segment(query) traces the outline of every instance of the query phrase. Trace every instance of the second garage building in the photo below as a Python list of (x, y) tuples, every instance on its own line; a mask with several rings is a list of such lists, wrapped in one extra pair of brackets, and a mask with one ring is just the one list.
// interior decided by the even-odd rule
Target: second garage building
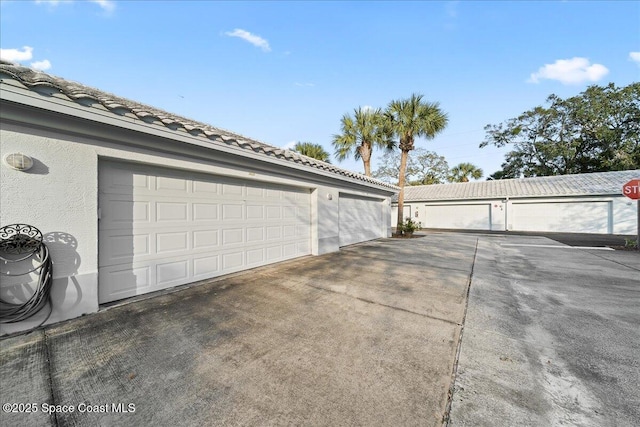
[[(622, 195), (622, 186), (630, 180), (640, 178), (640, 170), (622, 171), (498, 180), (405, 187), (404, 216), (419, 221), (424, 228), (512, 231), (563, 232), (636, 235), (637, 203)], [(392, 220), (395, 227), (397, 215), (397, 206), (394, 202)]]

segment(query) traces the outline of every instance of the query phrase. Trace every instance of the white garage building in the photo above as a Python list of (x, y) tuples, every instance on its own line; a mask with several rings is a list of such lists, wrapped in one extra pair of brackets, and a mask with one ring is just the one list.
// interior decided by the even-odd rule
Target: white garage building
[[(635, 235), (637, 224), (637, 203), (622, 195), (622, 186), (632, 179), (640, 178), (640, 170), (623, 171), (499, 180), (405, 187), (405, 215), (421, 222), (423, 228), (516, 231), (567, 232)], [(395, 227), (397, 214), (397, 204), (392, 209), (392, 220)]]
[[(0, 225), (31, 224), (42, 231), (54, 263), (53, 312), (47, 324), (97, 311), (105, 303), (297, 257), (338, 251), (342, 246), (391, 235), (391, 199), (397, 187), (285, 150), (40, 72), (5, 62), (0, 64), (1, 116), (1, 158), (20, 153), (34, 160), (32, 169), (22, 171), (11, 168), (5, 160), (0, 168), (1, 188)], [(20, 280), (1, 276), (0, 297), (9, 301), (28, 292)], [(31, 328), (41, 322), (46, 312), (16, 324), (0, 324), (0, 335)]]

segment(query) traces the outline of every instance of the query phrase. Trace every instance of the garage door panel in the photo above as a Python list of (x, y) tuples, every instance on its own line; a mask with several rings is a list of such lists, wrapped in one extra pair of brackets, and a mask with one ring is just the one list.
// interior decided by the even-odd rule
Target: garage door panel
[(265, 249), (263, 248), (256, 248), (258, 249), (247, 250), (245, 254), (248, 267), (249, 266), (258, 265), (262, 265), (265, 260), (265, 253), (264, 255)]
[(156, 202), (155, 206), (156, 216), (156, 221), (160, 222), (177, 221), (186, 221), (189, 217), (189, 203), (165, 202)]
[(247, 220), (261, 220), (265, 218), (265, 207), (261, 205), (250, 205), (246, 207), (246, 216)]
[(163, 255), (169, 252), (186, 252), (190, 247), (189, 232), (185, 231), (183, 232), (165, 232), (156, 234), (156, 254)]
[(282, 227), (278, 226), (268, 226), (267, 228), (266, 226), (267, 234), (267, 240), (276, 240), (281, 238), (282, 236)]
[(283, 234), (282, 234), (284, 238), (291, 238), (296, 236), (296, 227), (293, 225), (286, 225), (284, 226), (283, 227)]
[(194, 279), (200, 279), (210, 277), (214, 275), (219, 272), (219, 255), (209, 255), (207, 256), (194, 258), (193, 263)]
[(340, 194), (339, 199), (339, 245), (344, 246), (374, 239), (384, 237), (382, 223), (382, 200), (356, 197)]
[(425, 222), (423, 226), (429, 228), (462, 229), (491, 230), (491, 204), (459, 204), (455, 205), (425, 205)]
[(246, 229), (246, 237), (247, 243), (258, 242), (263, 242), (265, 239), (265, 234), (264, 227), (251, 227)]
[(152, 254), (150, 236), (147, 234), (128, 234), (122, 235), (116, 234), (108, 237), (111, 244), (101, 252), (101, 265), (107, 265), (110, 263), (120, 263), (128, 261), (135, 257), (139, 257)]
[(306, 225), (297, 225), (296, 228), (296, 237), (301, 238), (302, 238), (310, 234), (310, 227)]
[(297, 215), (297, 210), (295, 206), (284, 206), (282, 209), (282, 215), (283, 219), (295, 219)]
[(194, 203), (192, 211), (193, 215), (192, 217), (194, 221), (219, 221), (219, 215), (220, 205), (215, 203)]
[(99, 224), (99, 300), (103, 303), (265, 264), (310, 254), (310, 192), (306, 190), (253, 182), (172, 170), (151, 166), (101, 162), (100, 175), (100, 206), (102, 214)]
[(302, 241), (297, 243), (297, 256), (300, 256), (304, 254), (309, 253), (311, 249), (310, 246), (310, 242), (308, 241)]
[(186, 179), (182, 179), (176, 178), (159, 176), (155, 178), (155, 189), (160, 192), (166, 195), (179, 195), (177, 196), (185, 195), (188, 191), (190, 184)]
[(148, 191), (152, 189), (152, 180), (148, 175), (121, 168), (113, 168), (116, 173), (101, 176), (101, 191), (107, 193), (115, 193), (119, 194), (136, 191)]
[(157, 279), (156, 281), (159, 288), (163, 288), (167, 285), (188, 283), (188, 279), (191, 277), (189, 270), (189, 260), (182, 260), (178, 261), (172, 261), (156, 264), (156, 275)]
[(146, 201), (135, 201), (112, 198), (105, 203), (101, 204), (101, 216), (105, 218), (105, 226), (109, 223), (114, 223), (116, 227), (121, 227), (123, 223), (126, 224), (146, 222), (150, 222), (152, 208), (150, 203)]
[(151, 285), (155, 280), (155, 265), (144, 265), (140, 266), (124, 265), (101, 268), (100, 275), (101, 280), (106, 280), (111, 285), (107, 288), (99, 286), (99, 300), (102, 301), (116, 300), (143, 294), (154, 291)]
[(222, 254), (222, 258), (223, 264), (222, 262), (224, 272), (230, 272), (244, 265), (244, 255), (243, 251), (229, 251), (229, 252)]
[(220, 234), (218, 229), (207, 229), (203, 230), (198, 230), (193, 232), (193, 248), (197, 250), (198, 249), (208, 249), (215, 248), (219, 246), (219, 234)]
[(262, 188), (256, 187), (249, 185), (246, 189), (247, 194), (246, 194), (248, 198), (259, 199), (260, 199), (264, 198), (265, 190)]
[(195, 196), (204, 197), (210, 197), (211, 195), (215, 195), (220, 193), (219, 184), (207, 181), (194, 180), (193, 183), (192, 190)]
[(282, 246), (276, 246), (266, 247), (266, 255), (267, 261), (275, 262), (283, 258), (283, 250)]
[(243, 194), (243, 188), (241, 185), (233, 184), (222, 184), (222, 194), (226, 196), (242, 196)]
[(287, 244), (283, 245), (283, 254), (284, 258), (289, 258), (295, 256), (297, 252), (297, 248), (295, 244), (291, 243), (292, 244)]
[(242, 204), (226, 204), (226, 203), (222, 205), (222, 221), (237, 220), (243, 220), (244, 218), (243, 212), (244, 208)]
[(273, 200), (280, 200), (282, 197), (282, 192), (279, 190), (268, 188), (265, 191), (265, 195), (266, 199)]

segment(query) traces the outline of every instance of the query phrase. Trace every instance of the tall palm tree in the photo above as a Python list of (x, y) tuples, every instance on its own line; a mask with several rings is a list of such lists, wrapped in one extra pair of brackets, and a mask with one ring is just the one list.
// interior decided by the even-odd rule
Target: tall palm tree
[(445, 128), (448, 122), (448, 117), (439, 107), (439, 103), (422, 101), (423, 95), (413, 93), (410, 98), (392, 101), (388, 106), (385, 115), (389, 129), (399, 140), (399, 147), (401, 151), (401, 156), (398, 186), (400, 190), (398, 197), (398, 224), (403, 223), (404, 190), (408, 153), (415, 148), (414, 141), (416, 137), (424, 137), (428, 139), (432, 139)]
[(320, 144), (316, 144), (309, 142), (297, 142), (292, 150), (297, 152), (308, 157), (323, 161), (330, 164), (330, 155)]
[(449, 182), (468, 182), (469, 178), (478, 179), (482, 178), (483, 174), (483, 170), (479, 168), (471, 163), (461, 163), (451, 168), (448, 179)]
[(334, 155), (340, 162), (353, 155), (356, 160), (362, 159), (364, 166), (364, 172), (366, 176), (371, 176), (371, 168), (370, 164), (372, 149), (376, 147), (389, 149), (393, 149), (393, 141), (389, 133), (384, 126), (385, 122), (381, 109), (375, 109), (357, 107), (354, 111), (354, 117), (346, 113), (341, 120), (341, 134), (333, 136), (333, 145), (335, 149)]

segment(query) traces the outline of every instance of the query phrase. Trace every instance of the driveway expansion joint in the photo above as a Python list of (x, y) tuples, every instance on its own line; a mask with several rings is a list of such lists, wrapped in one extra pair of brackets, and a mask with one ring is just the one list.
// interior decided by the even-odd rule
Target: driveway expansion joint
[(447, 395), (447, 401), (442, 420), (442, 426), (449, 426), (450, 420), (450, 416), (457, 373), (461, 350), (466, 318), (468, 309), (471, 286), (477, 255), (479, 242), (479, 238), (477, 238), (470, 272), (467, 285), (465, 305), (459, 337), (452, 370), (450, 385)]
[(615, 260), (610, 259), (596, 254), (591, 252), (586, 252), (596, 257), (609, 261), (627, 268), (632, 269), (630, 270), (640, 271), (640, 269), (636, 268), (624, 263), (619, 262)]
[[(55, 405), (55, 400), (54, 395), (52, 374), (51, 363), (51, 354), (49, 346), (48, 337), (46, 330), (46, 328), (42, 328), (43, 338), (43, 342), (45, 351), (47, 371), (47, 379), (48, 381), (51, 405)], [(57, 414), (54, 410), (50, 416), (53, 422), (53, 426), (57, 427), (58, 425)]]

